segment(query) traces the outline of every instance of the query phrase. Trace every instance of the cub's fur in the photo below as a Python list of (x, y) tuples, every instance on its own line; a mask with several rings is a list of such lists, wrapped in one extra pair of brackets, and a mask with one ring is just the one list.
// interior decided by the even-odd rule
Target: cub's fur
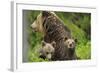
[(71, 38), (70, 38), (66, 40), (65, 41), (64, 43), (67, 48), (68, 52), (68, 59), (70, 60), (77, 59), (77, 58), (75, 50), (77, 40), (75, 40)]
[(38, 57), (45, 59), (52, 60), (53, 55), (54, 55), (55, 50), (54, 46), (55, 48), (56, 43), (54, 41), (51, 43), (47, 43), (44, 41), (42, 41), (42, 47), (39, 51), (39, 55), (41, 55)]

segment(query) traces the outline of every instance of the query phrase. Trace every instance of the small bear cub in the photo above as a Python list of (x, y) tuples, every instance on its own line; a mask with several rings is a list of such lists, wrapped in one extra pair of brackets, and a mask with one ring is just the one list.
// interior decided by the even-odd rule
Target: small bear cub
[(74, 40), (73, 38), (69, 38), (67, 39), (66, 39), (64, 43), (68, 51), (68, 54), (69, 60), (73, 60), (78, 59), (78, 56), (77, 58), (75, 50), (77, 39)]
[(43, 59), (46, 59), (51, 60), (54, 54), (55, 50), (55, 48), (54, 48), (56, 44), (54, 41), (52, 43), (48, 43), (44, 41), (42, 41), (42, 48), (40, 48), (39, 53), (39, 57)]
[(75, 38), (75, 40), (71, 38), (70, 38), (66, 40), (65, 39), (64, 45), (65, 43), (66, 47), (72, 50), (74, 50), (76, 45), (77, 40)]

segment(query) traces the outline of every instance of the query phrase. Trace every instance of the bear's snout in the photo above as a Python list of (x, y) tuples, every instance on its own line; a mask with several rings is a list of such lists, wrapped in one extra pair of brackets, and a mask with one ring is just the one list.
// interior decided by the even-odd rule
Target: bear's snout
[(30, 27), (31, 28), (33, 32), (37, 32), (37, 30), (35, 26), (34, 28), (32, 24)]
[(39, 58), (45, 59), (46, 57), (47, 56), (41, 55), (40, 54)]
[(72, 47), (72, 44), (69, 44), (70, 47)]

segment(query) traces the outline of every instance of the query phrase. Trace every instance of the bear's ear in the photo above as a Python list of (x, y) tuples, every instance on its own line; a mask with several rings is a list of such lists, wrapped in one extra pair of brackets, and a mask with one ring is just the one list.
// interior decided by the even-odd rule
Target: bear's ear
[(71, 37), (72, 40), (73, 38), (76, 44), (78, 42), (77, 38)]
[(64, 41), (68, 40), (67, 36), (66, 38), (65, 36)]
[(78, 42), (77, 39), (75, 39), (73, 40), (77, 43)]
[(46, 44), (46, 42), (44, 41), (42, 41), (42, 46), (45, 46)]
[(54, 41), (51, 43), (54, 48), (56, 46), (56, 42)]
[(42, 11), (42, 16), (45, 17), (49, 16), (50, 14), (50, 12), (46, 11)]

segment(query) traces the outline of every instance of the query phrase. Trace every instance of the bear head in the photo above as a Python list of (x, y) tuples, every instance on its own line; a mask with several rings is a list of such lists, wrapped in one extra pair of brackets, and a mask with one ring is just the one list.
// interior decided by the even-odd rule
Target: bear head
[(46, 11), (42, 11), (42, 13), (41, 11), (39, 15), (37, 15), (37, 16), (33, 23), (32, 22), (31, 27), (34, 33), (35, 32), (39, 32), (44, 33), (44, 30), (43, 25), (45, 21), (46, 18), (47, 20), (47, 17), (52, 16), (52, 15), (56, 17), (57, 17), (55, 13), (54, 12)]
[(51, 43), (47, 43), (44, 41), (42, 41), (42, 48), (40, 48), (39, 53), (39, 57), (45, 59), (51, 60), (51, 59), (54, 54), (55, 50), (54, 46), (55, 48), (56, 44), (54, 41)]
[(67, 48), (71, 50), (74, 50), (76, 45), (77, 39), (67, 38), (69, 39), (66, 39), (64, 43)]

